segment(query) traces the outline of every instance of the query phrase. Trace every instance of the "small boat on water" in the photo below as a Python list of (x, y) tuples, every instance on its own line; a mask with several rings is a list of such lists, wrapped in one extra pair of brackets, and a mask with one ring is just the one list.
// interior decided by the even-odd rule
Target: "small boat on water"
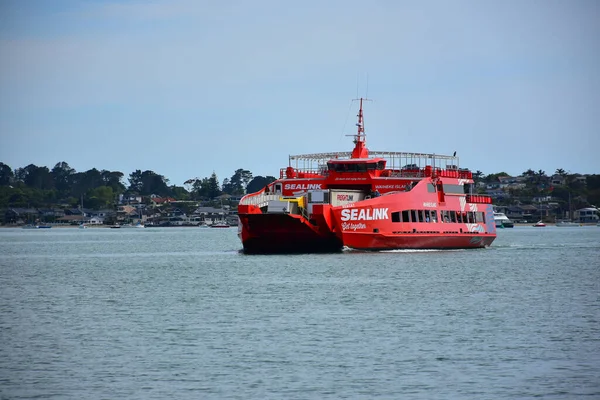
[(85, 222), (85, 213), (83, 207), (83, 194), (81, 197), (81, 206), (82, 220), (78, 227), (80, 229), (87, 229), (88, 227), (86, 223)]
[[(212, 228), (227, 228), (231, 227), (231, 226), (224, 217), (225, 213), (225, 211), (223, 211), (223, 215), (221, 219), (215, 221), (209, 226)], [(221, 202), (221, 210), (224, 210), (222, 200)]]
[(120, 225), (119, 227), (123, 229), (136, 228), (145, 228), (144, 224), (140, 223), (142, 222), (138, 222), (135, 224), (128, 223)]
[(580, 226), (580, 224), (578, 223), (567, 220), (562, 220), (564, 221), (557, 221), (556, 224), (557, 227), (567, 227)]
[(27, 224), (22, 226), (22, 229), (49, 229), (53, 227), (51, 225)]
[(366, 145), (363, 116), (363, 100), (361, 97), (358, 114), (357, 133), (352, 135), (354, 148), (351, 152), (320, 153), (289, 156), (289, 166), (280, 170), (279, 178), (255, 193), (249, 193), (240, 200), (238, 207), (239, 226), (238, 231), (245, 253), (309, 253), (342, 251), (344, 247), (357, 250), (430, 249), (462, 249), (487, 247), (496, 239), (496, 230), (491, 197), (475, 193), (472, 171), (460, 167), (457, 155), (446, 155), (384, 151), (370, 152)]
[(494, 212), (494, 220), (497, 228), (513, 228), (514, 226), (514, 222), (507, 217), (504, 213), (496, 212)]
[(533, 223), (533, 227), (544, 227), (547, 225), (541, 220), (539, 221), (534, 224)]
[(223, 219), (222, 221), (218, 221), (210, 225), (211, 228), (228, 228), (232, 226), (225, 221)]

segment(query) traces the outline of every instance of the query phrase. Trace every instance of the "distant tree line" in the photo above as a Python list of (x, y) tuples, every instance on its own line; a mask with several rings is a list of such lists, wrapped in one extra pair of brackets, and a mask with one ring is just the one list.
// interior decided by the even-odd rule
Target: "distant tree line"
[[(44, 207), (63, 206), (76, 207), (83, 200), (85, 207), (94, 209), (113, 208), (119, 194), (148, 196), (153, 194), (163, 197), (171, 197), (178, 200), (211, 200), (223, 194), (238, 196), (257, 191), (277, 178), (271, 176), (253, 176), (252, 172), (244, 169), (237, 169), (231, 177), (224, 179), (222, 185), (214, 171), (210, 176), (202, 178), (192, 178), (185, 181), (184, 186), (169, 185), (169, 180), (162, 175), (150, 170), (135, 170), (128, 175), (128, 187), (124, 181), (124, 172), (92, 169), (82, 172), (78, 172), (63, 161), (56, 164), (52, 169), (32, 164), (14, 170), (4, 163), (0, 162), (0, 208), (15, 207)], [(530, 204), (533, 198), (550, 195), (561, 203), (564, 208), (570, 199), (573, 207), (582, 207), (592, 205), (600, 206), (600, 175), (588, 175), (583, 181), (580, 174), (570, 173), (560, 168), (554, 173), (564, 179), (564, 185), (552, 185), (550, 176), (546, 175), (545, 171), (528, 169), (521, 174), (523, 185), (507, 190), (506, 196), (497, 198), (494, 203), (498, 205), (510, 205), (518, 201), (523, 204)], [(483, 183), (478, 190), (482, 193), (486, 193), (486, 185), (498, 183), (499, 178), (510, 174), (503, 172), (486, 175), (480, 171), (474, 171), (473, 176), (475, 183)]]
[(213, 172), (210, 177), (188, 179), (183, 186), (169, 185), (169, 180), (164, 176), (149, 170), (135, 170), (128, 175), (128, 187), (124, 181), (124, 172), (92, 169), (84, 172), (78, 172), (63, 161), (58, 163), (51, 169), (45, 166), (28, 165), (22, 168), (13, 169), (5, 163), (0, 162), (0, 208), (15, 207), (44, 207), (63, 206), (76, 207), (82, 200), (87, 208), (97, 209), (114, 207), (119, 194), (148, 196), (154, 194), (161, 197), (170, 197), (180, 200), (209, 200), (223, 194), (239, 196), (256, 191), (276, 179), (272, 176), (254, 176), (249, 170), (237, 169), (230, 178), (225, 178), (220, 186), (218, 176)]
[[(600, 174), (587, 175), (584, 180), (581, 174), (568, 172), (559, 167), (551, 177), (547, 175), (545, 171), (541, 170), (536, 171), (529, 169), (519, 175), (522, 179), (523, 187), (514, 187), (507, 190), (505, 197), (500, 197), (494, 201), (494, 205), (511, 205), (517, 202), (524, 204), (531, 204), (534, 198), (549, 196), (559, 203), (559, 207), (564, 211), (569, 211), (569, 202), (574, 209), (592, 206), (600, 206)], [(477, 170), (473, 175), (475, 183), (484, 183), (478, 187), (481, 194), (486, 192), (485, 186), (498, 183), (500, 177), (507, 177), (511, 175), (503, 172), (486, 175)], [(552, 184), (552, 176), (560, 176), (564, 184)]]

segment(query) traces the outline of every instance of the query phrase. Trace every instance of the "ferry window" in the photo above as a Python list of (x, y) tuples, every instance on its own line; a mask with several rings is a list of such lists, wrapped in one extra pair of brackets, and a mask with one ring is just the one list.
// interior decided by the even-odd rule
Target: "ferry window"
[(477, 221), (475, 222), (481, 223), (485, 223), (485, 216), (483, 212), (477, 212), (476, 215)]
[(429, 183), (427, 185), (427, 191), (430, 193), (435, 193), (435, 188), (433, 184)]
[(456, 223), (456, 212), (454, 211), (449, 211), (450, 221), (454, 223)]
[(402, 222), (410, 222), (409, 213), (409, 211), (407, 210), (403, 210), (401, 216), (402, 214)]
[(426, 216), (425, 215), (425, 210), (420, 210), (419, 212), (418, 210), (419, 216), (419, 221), (422, 222), (426, 222), (427, 220)]
[(471, 191), (472, 185), (470, 183), (466, 183), (462, 186), (464, 186), (464, 192), (465, 194), (469, 194), (473, 193)]
[(475, 221), (475, 219), (474, 212), (469, 212), (467, 213), (468, 223), (474, 223)]
[(430, 213), (431, 221), (435, 223), (437, 223), (438, 219), (437, 216), (437, 211), (435, 210), (431, 210)]
[(376, 163), (370, 163), (366, 164), (367, 166), (367, 170), (372, 171), (370, 170), (375, 170), (377, 165)]
[(392, 215), (392, 222), (401, 222), (400, 217), (400, 212), (392, 212), (391, 217)]
[(462, 223), (463, 221), (462, 222), (462, 217), (461, 212), (457, 212), (456, 214), (457, 220), (458, 223)]
[(384, 161), (378, 161), (377, 164), (377, 169), (379, 170), (383, 170), (385, 167), (386, 162)]
[(462, 185), (448, 184), (443, 184), (443, 189), (445, 193), (452, 194), (464, 194), (464, 189)]
[(417, 211), (415, 210), (410, 210), (411, 216), (411, 221), (413, 222), (417, 222), (419, 221), (417, 215)]

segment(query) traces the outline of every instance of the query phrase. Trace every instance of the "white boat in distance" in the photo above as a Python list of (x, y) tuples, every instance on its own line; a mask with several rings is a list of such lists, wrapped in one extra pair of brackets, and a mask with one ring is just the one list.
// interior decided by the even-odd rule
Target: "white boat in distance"
[(211, 228), (228, 228), (232, 225), (230, 225), (224, 220), (220, 220), (222, 221), (218, 221), (210, 225)]
[(79, 229), (87, 229), (88, 227), (85, 223), (85, 214), (83, 208), (83, 194), (81, 197), (81, 206), (82, 220), (79, 226)]
[(564, 221), (557, 221), (556, 224), (557, 227), (563, 227), (576, 226), (580, 226), (580, 224), (578, 223), (566, 220)]
[(122, 229), (133, 228), (145, 228), (145, 225), (140, 222), (133, 224), (129, 223), (120, 225), (121, 230)]
[(509, 219), (504, 213), (496, 212), (494, 212), (494, 218), (495, 224), (497, 228), (513, 228), (514, 226), (514, 222)]
[(22, 229), (43, 229), (45, 228), (48, 229), (53, 227), (50, 225), (42, 225), (32, 224), (28, 224), (23, 226), (22, 225)]

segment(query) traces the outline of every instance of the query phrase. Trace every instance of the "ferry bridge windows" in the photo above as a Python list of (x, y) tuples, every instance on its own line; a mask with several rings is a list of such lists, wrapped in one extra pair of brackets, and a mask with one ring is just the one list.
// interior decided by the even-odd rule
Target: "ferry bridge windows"
[(340, 173), (350, 172), (351, 173), (364, 173), (370, 170), (375, 170), (378, 164), (374, 163), (328, 163), (328, 167), (329, 171), (334, 171)]
[(463, 185), (449, 184), (444, 183), (443, 186), (443, 191), (447, 194), (465, 194)]

